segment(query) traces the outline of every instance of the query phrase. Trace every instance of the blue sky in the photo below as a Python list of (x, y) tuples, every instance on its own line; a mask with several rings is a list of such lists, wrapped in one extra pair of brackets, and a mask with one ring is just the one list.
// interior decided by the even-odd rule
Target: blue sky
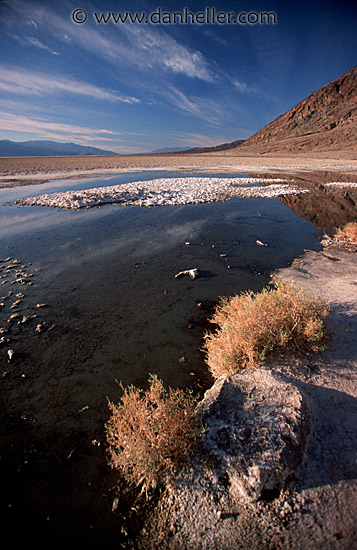
[[(161, 148), (205, 146), (247, 138), (314, 91), (348, 71), (357, 63), (357, 0), (291, 1), (228, 1), (154, 2), (142, 0), (89, 2), (85, 0), (45, 1), (0, 0), (0, 138), (18, 141), (44, 139), (79, 143), (126, 154), (144, 152)], [(160, 8), (162, 20), (173, 21), (173, 14), (187, 9), (195, 15), (213, 7), (220, 13), (249, 14), (252, 23), (228, 24), (228, 15), (221, 17), (222, 24), (150, 23), (150, 16)], [(95, 21), (103, 13), (144, 13), (148, 24), (116, 23), (112, 20), (106, 24)], [(276, 14), (276, 23), (253, 23), (264, 11)], [(71, 15), (78, 8), (86, 11), (87, 21), (77, 24)]]

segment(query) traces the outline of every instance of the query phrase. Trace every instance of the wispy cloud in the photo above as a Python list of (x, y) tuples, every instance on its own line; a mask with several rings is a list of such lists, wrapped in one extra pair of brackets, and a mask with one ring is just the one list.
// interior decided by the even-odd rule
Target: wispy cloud
[(134, 49), (136, 58), (142, 65), (143, 61), (149, 68), (154, 66), (163, 68), (166, 71), (184, 75), (191, 78), (195, 78), (207, 81), (214, 81), (214, 76), (203, 54), (199, 51), (192, 51), (186, 45), (181, 44), (165, 32), (158, 29), (152, 30), (146, 27), (132, 26), (123, 25), (123, 31), (127, 36)]
[(118, 133), (112, 132), (105, 129), (95, 129), (81, 126), (62, 123), (50, 122), (37, 118), (30, 118), (22, 115), (12, 114), (5, 111), (0, 111), (1, 123), (1, 130), (13, 131), (23, 133), (37, 134), (39, 136), (47, 138), (62, 140), (74, 139), (78, 141), (114, 141), (120, 141)]
[(221, 125), (221, 119), (225, 116), (225, 112), (220, 102), (210, 99), (194, 96), (190, 97), (175, 87), (171, 86), (165, 91), (166, 97), (172, 104), (184, 111), (200, 119), (213, 124)]
[[(47, 7), (34, 4), (31, 8), (31, 12), (25, 22), (31, 31), (32, 45), (47, 47), (52, 50), (45, 42), (43, 35), (49, 31), (57, 40), (83, 48), (102, 58), (116, 66), (129, 65), (136, 68), (149, 69), (155, 68), (170, 73), (179, 74), (191, 78), (212, 81), (214, 76), (204, 55), (199, 51), (190, 48), (176, 40), (166, 32), (158, 28), (141, 27), (137, 25), (116, 25), (115, 29), (107, 25), (103, 34), (103, 27), (98, 30), (91, 25), (89, 21), (83, 25), (77, 25)], [(11, 6), (11, 11), (23, 20), (26, 13), (24, 2), (15, 0)], [(36, 28), (42, 39), (36, 38), (37, 42), (33, 42), (33, 35)]]
[(216, 145), (223, 142), (226, 138), (221, 136), (211, 137), (207, 136), (207, 135), (189, 132), (185, 133), (181, 132), (172, 132), (167, 136), (175, 145), (185, 147), (204, 147)]
[(48, 52), (52, 54), (53, 55), (60, 55), (58, 51), (53, 50), (46, 45), (41, 42), (40, 40), (35, 37), (28, 37), (27, 40), (28, 43), (33, 46)]
[(248, 94), (257, 93), (257, 90), (249, 85), (243, 81), (235, 79), (233, 82), (234, 87), (241, 93), (244, 94)]
[(0, 66), (0, 89), (7, 92), (26, 95), (30, 94), (40, 95), (64, 92), (79, 95), (87, 96), (98, 99), (112, 101), (117, 101), (127, 103), (138, 103), (140, 100), (134, 97), (125, 96), (114, 91), (107, 90), (91, 84), (68, 77), (60, 77), (22, 69), (14, 69)]
[(37, 38), (33, 36), (22, 36), (14, 34), (12, 34), (12, 37), (18, 42), (25, 47), (32, 46), (40, 49), (49, 53), (53, 55), (61, 55), (56, 51), (52, 49)]

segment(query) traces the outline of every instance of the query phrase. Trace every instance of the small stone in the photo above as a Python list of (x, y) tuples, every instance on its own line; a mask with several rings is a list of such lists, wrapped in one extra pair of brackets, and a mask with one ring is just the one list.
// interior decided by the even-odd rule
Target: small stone
[(180, 363), (182, 363), (186, 362), (186, 360), (184, 356), (182, 356), (179, 360)]
[(184, 275), (189, 275), (192, 279), (196, 279), (197, 278), (199, 274), (199, 270), (196, 268), (192, 268), (194, 269), (191, 269), (183, 271), (180, 272), (175, 275), (175, 278), (177, 278)]

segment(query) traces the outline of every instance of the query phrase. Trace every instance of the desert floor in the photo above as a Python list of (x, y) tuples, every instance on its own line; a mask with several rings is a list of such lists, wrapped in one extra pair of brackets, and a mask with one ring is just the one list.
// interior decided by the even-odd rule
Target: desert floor
[(90, 173), (94, 174), (157, 169), (196, 169), (213, 171), (224, 171), (255, 174), (275, 173), (304, 174), (311, 172), (318, 172), (327, 176), (332, 172), (337, 177), (343, 177), (349, 181), (357, 177), (357, 160), (340, 158), (298, 156), (294, 157), (271, 157), (260, 155), (248, 157), (224, 153), (216, 154), (145, 155), (97, 157), (34, 157), (0, 158), (0, 187), (14, 185), (39, 182), (60, 177), (77, 177), (81, 175), (86, 176)]

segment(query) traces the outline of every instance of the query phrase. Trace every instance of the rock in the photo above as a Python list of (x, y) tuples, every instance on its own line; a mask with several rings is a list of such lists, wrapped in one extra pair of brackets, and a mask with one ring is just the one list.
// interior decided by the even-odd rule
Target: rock
[(10, 348), (7, 352), (8, 358), (9, 363), (11, 361), (14, 354), (14, 351), (11, 349)]
[[(177, 475), (174, 483), (168, 483), (159, 505), (145, 526), (149, 531), (140, 542), (139, 550), (150, 548), (181, 548), (185, 550), (196, 548), (201, 550), (241, 548), (246, 550), (266, 546), (259, 544), (259, 530), (253, 533), (260, 521), (274, 529), (271, 518), (261, 514), (266, 505), (264, 501), (272, 501), (282, 488), (280, 497), (284, 499), (284, 484), (288, 477), (301, 464), (309, 431), (309, 412), (302, 395), (294, 385), (283, 381), (264, 369), (249, 370), (226, 379), (218, 379), (198, 405), (196, 411), (202, 422), (202, 436), (197, 453)], [(272, 544), (271, 548), (286, 547)], [(163, 509), (166, 518), (163, 524)], [(172, 546), (166, 541), (175, 541)], [(155, 543), (151, 547), (147, 541)]]
[(177, 278), (184, 275), (188, 275), (193, 279), (197, 278), (199, 274), (199, 270), (196, 268), (192, 268), (194, 269), (191, 269), (183, 271), (180, 272), (175, 275), (175, 278)]
[(261, 242), (263, 241), (257, 240), (256, 239), (256, 244), (260, 246), (268, 246), (268, 244)]
[(214, 460), (216, 479), (225, 479), (232, 497), (249, 502), (254, 501), (267, 494), (277, 492), (282, 488), (287, 477), (302, 463), (305, 445), (309, 431), (309, 413), (304, 398), (296, 386), (282, 381), (264, 369), (245, 371), (225, 379), (218, 379), (197, 407), (197, 414), (202, 415), (202, 423), (208, 430), (203, 439), (203, 452)]

